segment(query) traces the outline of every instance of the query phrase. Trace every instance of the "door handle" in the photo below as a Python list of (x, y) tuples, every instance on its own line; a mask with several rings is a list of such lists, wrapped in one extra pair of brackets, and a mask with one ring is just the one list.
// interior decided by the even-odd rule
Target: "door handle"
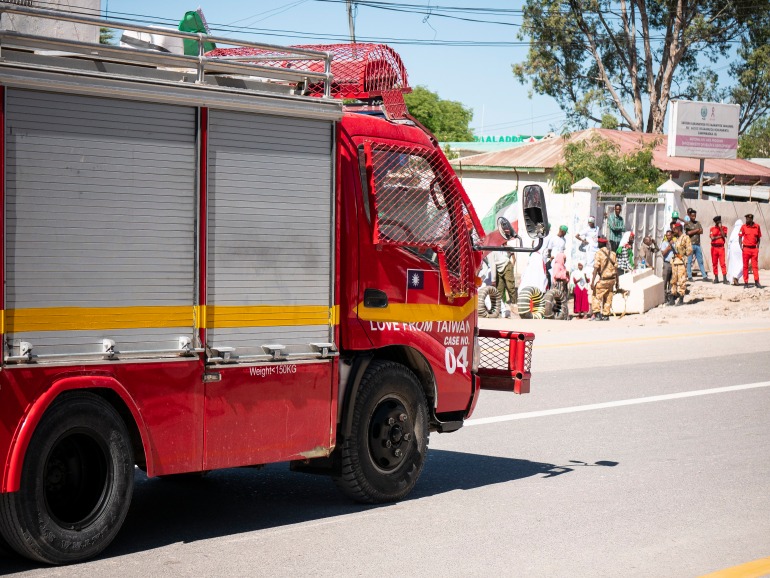
[(364, 293), (364, 307), (371, 308), (384, 308), (388, 307), (388, 298), (386, 293), (378, 289), (367, 288)]

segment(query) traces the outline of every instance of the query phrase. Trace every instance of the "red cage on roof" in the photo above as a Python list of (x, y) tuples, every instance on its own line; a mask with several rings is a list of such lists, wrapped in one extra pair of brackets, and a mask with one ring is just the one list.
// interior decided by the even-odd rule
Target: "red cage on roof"
[[(370, 99), (380, 97), (384, 100), (392, 99), (394, 93), (402, 94), (411, 92), (408, 82), (406, 69), (400, 56), (391, 48), (382, 44), (355, 44), (298, 45), (294, 48), (331, 52), (333, 56), (331, 69), (334, 79), (331, 90), (332, 98)], [(249, 48), (233, 48), (231, 49), (215, 49), (206, 55), (210, 57), (246, 56), (253, 55), (259, 58), (259, 64), (318, 72), (324, 72), (324, 63), (316, 59), (287, 59), (280, 52)], [(323, 85), (319, 83), (308, 85), (307, 90), (313, 96), (323, 96)]]

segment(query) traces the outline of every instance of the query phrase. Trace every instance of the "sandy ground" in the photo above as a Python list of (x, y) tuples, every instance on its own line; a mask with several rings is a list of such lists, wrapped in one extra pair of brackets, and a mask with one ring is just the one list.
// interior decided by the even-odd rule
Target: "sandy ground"
[[(701, 319), (714, 318), (747, 319), (755, 320), (770, 319), (770, 288), (766, 287), (762, 289), (755, 288), (751, 277), (750, 288), (746, 289), (742, 283), (737, 286), (702, 282), (696, 276), (696, 280), (689, 284), (690, 294), (685, 297), (683, 306), (658, 306), (641, 315), (628, 315), (630, 319), (637, 318), (645, 323), (662, 324), (670, 320), (691, 318)], [(760, 271), (760, 281), (764, 286), (770, 279), (770, 271)]]
[[(682, 306), (670, 306), (662, 305), (649, 310), (643, 314), (629, 314), (622, 318), (615, 316), (609, 321), (628, 326), (650, 326), (665, 325), (679, 321), (696, 319), (704, 321), (711, 320), (750, 320), (755, 321), (770, 320), (770, 270), (760, 270), (760, 281), (766, 287), (762, 289), (755, 288), (751, 277), (750, 288), (746, 289), (742, 283), (737, 286), (704, 282), (697, 276), (692, 283), (688, 283), (689, 293), (686, 297)], [(549, 320), (523, 321), (530, 323), (559, 323)], [(586, 320), (574, 319), (570, 323), (586, 323)], [(569, 305), (572, 312), (572, 300)], [(514, 311), (513, 318), (518, 319)]]

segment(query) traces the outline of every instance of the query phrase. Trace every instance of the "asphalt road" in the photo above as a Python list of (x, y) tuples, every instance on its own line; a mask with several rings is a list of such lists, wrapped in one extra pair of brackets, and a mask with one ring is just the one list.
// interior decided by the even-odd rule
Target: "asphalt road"
[(537, 332), (531, 394), (524, 396), (484, 391), (472, 420), (458, 433), (432, 436), (428, 462), (414, 493), (403, 503), (369, 508), (347, 502), (326, 478), (288, 472), (286, 466), (222, 471), (189, 481), (149, 480), (139, 474), (130, 516), (115, 542), (99, 559), (73, 567), (42, 568), (14, 558), (0, 558), (0, 572), (29, 576), (363, 576), (405, 575), (466, 576), (592, 576), (693, 577), (770, 556), (770, 322), (701, 322), (674, 326), (634, 327), (633, 321), (514, 322), (517, 327)]

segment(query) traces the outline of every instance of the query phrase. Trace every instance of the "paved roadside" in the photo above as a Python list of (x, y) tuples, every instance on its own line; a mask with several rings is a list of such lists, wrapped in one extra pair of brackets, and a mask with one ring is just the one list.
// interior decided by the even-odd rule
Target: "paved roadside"
[(622, 362), (653, 363), (665, 368), (668, 364), (722, 355), (770, 354), (770, 318), (748, 319), (708, 319), (663, 321), (655, 324), (645, 324), (639, 317), (629, 315), (622, 319), (614, 318), (605, 322), (582, 320), (565, 321), (508, 319), (480, 319), (480, 327), (531, 332), (535, 334), (532, 373), (570, 369), (615, 366)]

